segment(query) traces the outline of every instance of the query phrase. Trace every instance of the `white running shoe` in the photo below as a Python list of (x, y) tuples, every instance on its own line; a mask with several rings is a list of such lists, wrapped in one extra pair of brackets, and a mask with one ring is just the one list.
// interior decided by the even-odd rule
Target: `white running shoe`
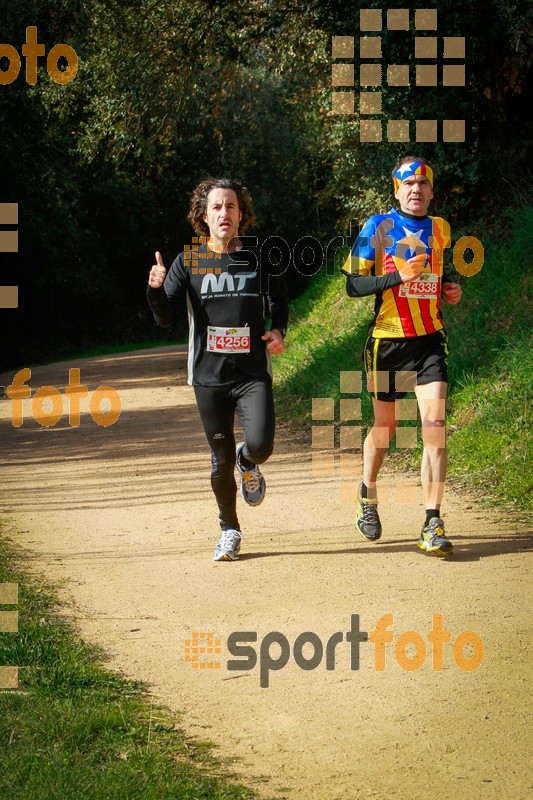
[(228, 529), (222, 532), (218, 543), (214, 553), (213, 560), (218, 561), (224, 560), (229, 561), (235, 561), (239, 559), (239, 553), (241, 545), (242, 533), (235, 529)]

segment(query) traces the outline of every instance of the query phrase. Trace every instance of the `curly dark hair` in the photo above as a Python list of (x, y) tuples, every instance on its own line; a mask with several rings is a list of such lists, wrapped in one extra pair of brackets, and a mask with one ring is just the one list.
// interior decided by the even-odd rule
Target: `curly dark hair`
[(235, 180), (228, 178), (206, 178), (194, 190), (191, 196), (190, 210), (187, 217), (198, 236), (209, 236), (209, 229), (203, 217), (206, 213), (208, 196), (211, 191), (217, 188), (233, 190), (237, 197), (239, 209), (242, 215), (238, 233), (243, 233), (249, 226), (254, 225), (256, 221), (252, 208), (252, 201), (247, 188)]
[(392, 179), (394, 183), (394, 173), (404, 164), (409, 163), (414, 161), (418, 161), (430, 167), (433, 171), (433, 175), (435, 174), (435, 170), (431, 162), (423, 157), (416, 155), (407, 155), (399, 158), (391, 173)]

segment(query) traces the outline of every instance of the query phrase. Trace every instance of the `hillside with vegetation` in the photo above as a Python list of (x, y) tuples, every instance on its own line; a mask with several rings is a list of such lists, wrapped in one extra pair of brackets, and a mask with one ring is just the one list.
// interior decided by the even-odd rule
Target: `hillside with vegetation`
[[(503, 212), (494, 230), (481, 237), (486, 256), (481, 271), (471, 277), (455, 276), (463, 287), (463, 298), (457, 306), (444, 306), (443, 312), (449, 336), (450, 356), (449, 413), (448, 417), (450, 476), (484, 499), (503, 500), (518, 509), (531, 508), (533, 467), (532, 444), (533, 317), (532, 312), (533, 208), (523, 205)], [(347, 296), (338, 260), (334, 276), (317, 273), (309, 289), (293, 303), (286, 352), (275, 364), (276, 387), (278, 406), (284, 418), (309, 428), (312, 423), (312, 398), (333, 397), (336, 402), (336, 425), (348, 424), (339, 419), (340, 371), (362, 370), (361, 355), (373, 306), (373, 298), (353, 299)], [(363, 426), (371, 423), (371, 402), (367, 392), (362, 393)], [(421, 441), (410, 460), (412, 466), (419, 460)]]

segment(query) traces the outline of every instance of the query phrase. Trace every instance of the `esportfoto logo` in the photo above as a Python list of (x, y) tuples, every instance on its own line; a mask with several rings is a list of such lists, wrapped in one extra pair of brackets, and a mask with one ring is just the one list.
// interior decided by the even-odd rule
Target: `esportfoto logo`
[[(374, 668), (377, 673), (386, 669), (388, 659), (393, 658), (403, 670), (411, 672), (423, 668), (431, 649), (431, 669), (436, 672), (443, 671), (446, 661), (450, 661), (449, 650), (456, 666), (463, 671), (472, 672), (482, 664), (484, 656), (484, 642), (475, 631), (461, 631), (452, 642), (452, 631), (444, 629), (444, 616), (439, 613), (433, 614), (432, 625), (425, 637), (417, 631), (407, 630), (396, 636), (393, 629), (394, 614), (388, 613), (382, 615), (371, 632), (360, 630), (360, 614), (352, 614), (350, 630), (345, 633), (338, 631), (332, 634), (325, 644), (317, 633), (306, 631), (298, 635), (292, 644), (292, 657), (300, 670), (311, 671), (316, 669), (324, 662), (325, 671), (335, 671), (338, 654), (343, 652), (338, 646), (345, 641), (349, 645), (350, 669), (357, 672), (360, 668), (361, 658), (361, 643), (370, 642), (373, 646)], [(231, 632), (226, 641), (227, 652), (235, 658), (226, 661), (227, 671), (253, 671), (259, 663), (259, 682), (262, 689), (270, 686), (270, 673), (282, 670), (289, 662), (291, 655), (291, 645), (289, 639), (279, 631), (269, 632), (261, 639), (258, 650), (253, 646), (258, 640), (258, 633), (253, 631)], [(193, 668), (204, 670), (221, 670), (221, 639), (212, 632), (195, 632), (184, 643), (185, 661), (190, 662)]]

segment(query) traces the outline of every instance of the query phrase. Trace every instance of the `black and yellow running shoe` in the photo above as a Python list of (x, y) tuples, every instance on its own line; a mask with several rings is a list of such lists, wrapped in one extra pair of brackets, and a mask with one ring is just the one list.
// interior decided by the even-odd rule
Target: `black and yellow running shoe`
[(382, 534), (382, 528), (377, 509), (377, 501), (362, 497), (361, 490), (361, 486), (359, 486), (357, 499), (356, 514), (356, 526), (359, 533), (368, 541), (375, 541), (379, 540)]
[(453, 555), (453, 544), (445, 537), (444, 523), (440, 518), (434, 517), (429, 521), (428, 525), (423, 528), (417, 545), (428, 554), (444, 557), (449, 557)]

